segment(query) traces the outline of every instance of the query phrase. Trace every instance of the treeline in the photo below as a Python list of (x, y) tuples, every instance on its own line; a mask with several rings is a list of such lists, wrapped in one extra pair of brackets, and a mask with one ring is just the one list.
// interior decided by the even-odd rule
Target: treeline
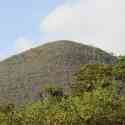
[(75, 76), (76, 82), (70, 86), (71, 94), (69, 95), (65, 95), (62, 87), (55, 85), (49, 85), (44, 88), (44, 94), (41, 93), (41, 100), (32, 104), (16, 109), (13, 104), (5, 105), (0, 107), (0, 125), (125, 125), (125, 69), (125, 57), (120, 57), (119, 61), (116, 65), (97, 64), (93, 64), (83, 65), (80, 70)]

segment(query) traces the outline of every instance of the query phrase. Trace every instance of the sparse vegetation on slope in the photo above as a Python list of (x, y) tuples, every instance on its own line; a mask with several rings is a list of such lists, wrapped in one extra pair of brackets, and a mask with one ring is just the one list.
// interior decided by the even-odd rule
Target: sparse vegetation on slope
[[(0, 124), (5, 125), (124, 125), (125, 123), (125, 104), (124, 81), (125, 77), (124, 75), (125, 67), (125, 63), (122, 58), (118, 63), (114, 65), (100, 64), (93, 64), (83, 65), (80, 70), (76, 75), (76, 79), (75, 83), (70, 86), (72, 90), (72, 91), (71, 95), (55, 94), (57, 92), (61, 92), (62, 94), (62, 90), (60, 87), (56, 86), (49, 86), (45, 87), (45, 90), (48, 96), (45, 97), (41, 99), (41, 100), (25, 106), (17, 110), (13, 106), (9, 105), (10, 108), (6, 107), (5, 108), (1, 108), (0, 112), (1, 110), (0, 116), (1, 114)], [(122, 82), (122, 89), (121, 91), (121, 86), (118, 85)], [(2, 110), (2, 109), (6, 109), (7, 110)], [(122, 90), (122, 93), (118, 93), (121, 92)]]
[(66, 88), (73, 82), (73, 75), (78, 71), (81, 64), (98, 64), (96, 63), (111, 64), (115, 62), (116, 62), (117, 58), (97, 48), (77, 43), (69, 41), (56, 41), (58, 42), (54, 42), (46, 44), (23, 53), (10, 58), (0, 63), (0, 103), (14, 103), (18, 105), (32, 102), (40, 99), (39, 93), (41, 92), (41, 89), (45, 84), (52, 83), (58, 84)]

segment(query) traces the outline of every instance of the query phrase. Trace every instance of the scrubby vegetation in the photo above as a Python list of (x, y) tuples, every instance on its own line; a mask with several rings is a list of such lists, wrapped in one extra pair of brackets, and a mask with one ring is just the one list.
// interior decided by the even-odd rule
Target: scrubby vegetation
[(125, 95), (124, 91), (125, 73), (125, 57), (120, 57), (119, 61), (118, 63), (114, 65), (98, 64), (91, 64), (83, 65), (80, 70), (75, 76), (76, 78), (76, 82), (70, 86), (71, 90), (71, 94), (70, 95), (66, 95), (63, 93), (63, 89), (61, 87), (53, 86), (48, 86), (45, 88), (46, 96), (41, 96), (41, 100), (37, 102), (23, 106), (18, 109), (11, 104), (10, 104), (6, 106), (5, 105), (0, 107), (0, 125), (125, 125)]
[(73, 78), (75, 73), (79, 70), (81, 64), (113, 64), (117, 61), (117, 57), (113, 56), (110, 54), (98, 48), (74, 42), (65, 40), (60, 40), (62, 41), (57, 41), (48, 43), (19, 54), (9, 58), (1, 62), (0, 63), (0, 104), (3, 103), (7, 102), (12, 103), (19, 105), (32, 102), (38, 100), (39, 98), (39, 93), (43, 87), (46, 83), (52, 84), (53, 83), (61, 85), (65, 85), (66, 89), (69, 84), (73, 82)]

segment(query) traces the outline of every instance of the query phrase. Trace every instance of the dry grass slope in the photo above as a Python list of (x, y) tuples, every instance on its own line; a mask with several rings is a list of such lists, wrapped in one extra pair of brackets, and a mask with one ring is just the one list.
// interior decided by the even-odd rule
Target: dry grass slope
[(97, 48), (77, 43), (69, 41), (58, 41), (50, 43), (49, 43), (30, 50), (20, 54), (12, 57), (0, 63), (0, 102), (2, 103), (9, 102), (7, 103), (12, 103), (21, 104), (31, 102), (36, 100), (39, 99), (39, 93), (43, 85), (49, 83), (56, 83), (62, 85), (66, 87), (70, 83), (71, 83), (73, 78), (73, 74), (77, 72), (78, 71), (81, 64), (98, 63), (110, 64), (114, 63), (117, 59), (113, 56)]

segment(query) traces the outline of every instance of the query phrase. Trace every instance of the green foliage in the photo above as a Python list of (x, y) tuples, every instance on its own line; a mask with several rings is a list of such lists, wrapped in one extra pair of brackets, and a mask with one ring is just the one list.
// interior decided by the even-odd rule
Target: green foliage
[[(123, 97), (118, 96), (116, 92), (115, 85), (114, 87), (110, 87), (110, 91), (109, 92), (109, 88), (103, 88), (99, 87), (91, 93), (92, 92), (85, 92), (83, 95), (79, 96), (70, 96), (67, 98), (62, 97), (62, 99), (60, 102), (46, 98), (45, 100), (37, 102), (31, 105), (28, 105), (20, 110), (15, 112), (14, 116), (13, 121), (12, 120), (13, 125), (123, 125), (125, 116), (125, 98)], [(11, 125), (6, 123), (5, 125)], [(2, 123), (2, 119), (0, 122)], [(6, 122), (5, 118), (3, 121), (5, 120)]]
[(114, 67), (113, 73), (115, 76), (117, 80), (121, 80), (125, 82), (125, 57), (119, 57), (118, 65), (117, 63)]
[(63, 88), (60, 86), (56, 84), (46, 84), (48, 85), (44, 86), (44, 91), (43, 89), (44, 93), (45, 93), (49, 96), (58, 97), (62, 97), (63, 95)]
[(76, 82), (71, 86), (72, 92), (69, 96), (65, 97), (63, 94), (63, 90), (61, 87), (54, 84), (49, 84), (44, 88), (44, 92), (47, 93), (47, 96), (41, 100), (25, 106), (18, 109), (15, 109), (13, 105), (1, 106), (0, 109), (0, 125), (125, 125), (125, 94), (119, 95), (118, 90), (118, 85), (120, 80), (124, 85), (124, 77), (125, 69), (124, 67), (125, 63), (119, 61), (119, 63), (115, 65), (98, 65), (100, 64), (86, 65), (82, 66), (80, 70), (76, 75)]
[(118, 64), (122, 64), (125, 65), (125, 56), (119, 56)]
[(97, 88), (98, 86), (105, 87), (109, 85), (110, 85), (110, 83), (113, 79), (113, 74), (112, 69), (113, 71), (113, 66), (111, 65), (96, 64), (90, 65), (92, 64), (86, 64), (88, 65), (83, 65), (80, 70), (76, 75), (77, 76), (76, 78), (77, 84), (72, 84), (72, 86), (71, 86), (75, 92), (76, 93), (78, 94), (79, 93), (86, 91), (91, 91)]

